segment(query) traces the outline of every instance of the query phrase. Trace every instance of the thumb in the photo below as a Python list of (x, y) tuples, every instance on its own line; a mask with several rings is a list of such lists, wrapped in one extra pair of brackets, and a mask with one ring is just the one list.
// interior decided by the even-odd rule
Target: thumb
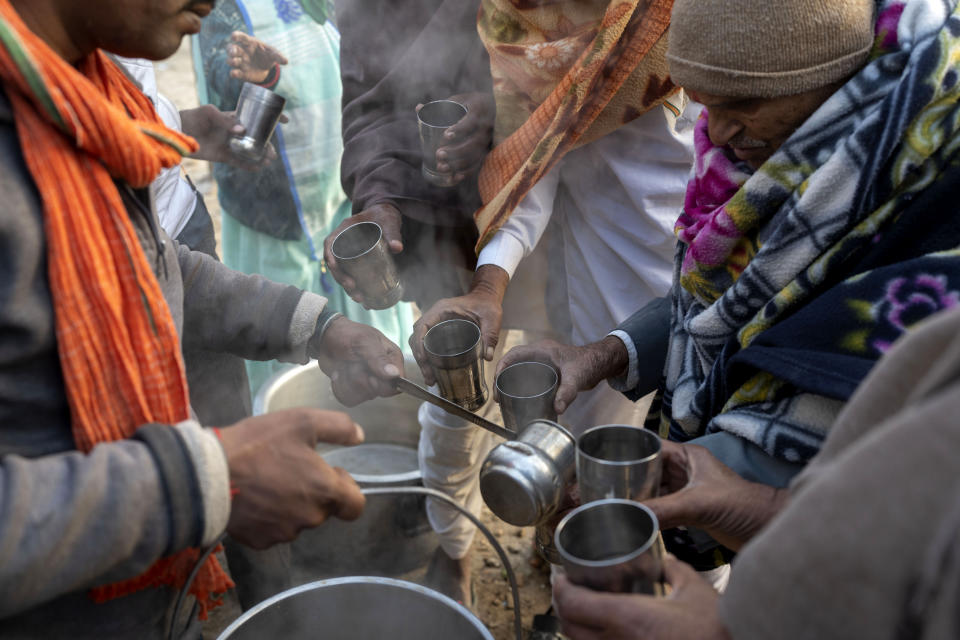
[(664, 581), (673, 587), (674, 593), (685, 586), (703, 579), (691, 566), (681, 561), (671, 554), (667, 554), (664, 558), (663, 565), (663, 569)]
[(557, 389), (554, 404), (554, 408), (558, 414), (562, 414), (570, 405), (575, 399), (579, 390), (575, 382), (563, 377), (562, 377)]
[(391, 252), (395, 254), (403, 251), (403, 246), (401, 230), (401, 220), (399, 215), (391, 216), (384, 216), (378, 222), (380, 225), (385, 239)]
[(319, 442), (349, 446), (360, 444), (364, 441), (365, 435), (362, 428), (354, 422), (347, 413), (312, 409), (307, 409), (311, 430), (314, 441), (312, 443), (313, 447)]
[(500, 332), (500, 319), (498, 314), (496, 318), (485, 315), (478, 318), (481, 326), (481, 337), (484, 347), (483, 357), (488, 361), (492, 361), (497, 344), (498, 344)]
[(365, 340), (359, 348), (359, 355), (371, 375), (384, 380), (392, 380), (401, 375), (404, 369), (402, 352), (399, 347), (380, 334), (380, 340)]
[(665, 496), (641, 501), (653, 512), (657, 519), (661, 530), (670, 529), (679, 526), (683, 526), (692, 524), (687, 514), (687, 493), (684, 489)]

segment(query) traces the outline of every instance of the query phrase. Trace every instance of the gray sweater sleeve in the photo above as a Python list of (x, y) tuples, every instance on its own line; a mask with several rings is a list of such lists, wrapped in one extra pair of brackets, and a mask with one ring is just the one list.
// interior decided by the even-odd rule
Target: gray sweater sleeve
[(179, 245), (177, 249), (184, 287), (184, 316), (182, 340), (185, 348), (202, 348), (213, 351), (225, 351), (252, 360), (277, 360), (305, 364), (310, 358), (307, 347), (326, 303), (324, 297), (287, 285), (277, 283), (258, 275), (248, 275), (231, 269), (207, 255)]
[(204, 433), (195, 423), (184, 423), (175, 428), (165, 425), (146, 425), (132, 439), (97, 445), (88, 455), (74, 451), (34, 458), (9, 455), (0, 460), (0, 617), (12, 615), (60, 595), (137, 576), (159, 558), (186, 547), (208, 544), (224, 529), (230, 509), (226, 462), (213, 435)]

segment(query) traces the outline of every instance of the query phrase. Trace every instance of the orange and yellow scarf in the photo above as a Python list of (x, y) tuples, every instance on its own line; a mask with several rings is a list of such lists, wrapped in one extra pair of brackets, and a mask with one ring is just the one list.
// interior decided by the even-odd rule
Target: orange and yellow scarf
[(474, 216), (480, 233), (478, 251), (499, 229), (533, 185), (573, 148), (601, 137), (661, 104), (678, 89), (670, 82), (665, 46), (673, 0), (483, 0), (478, 20), (479, 34), (489, 54), (497, 112), (493, 149), (484, 162), (478, 179), (483, 206)]
[[(42, 199), (48, 253), (47, 258), (59, 354), (71, 414), (73, 435), (78, 449), (87, 452), (100, 443), (129, 438), (143, 423), (175, 423), (189, 418), (188, 392), (176, 329), (159, 284), (140, 245), (113, 179), (121, 179), (135, 187), (147, 187), (162, 169), (179, 164), (182, 155), (197, 149), (193, 139), (165, 128), (150, 102), (100, 50), (90, 54), (75, 67), (58, 56), (44, 41), (31, 32), (7, 0), (0, 0), (0, 81), (11, 103), (25, 161)], [(162, 559), (133, 580), (94, 588), (93, 596), (98, 602), (155, 586), (181, 587), (200, 552), (189, 550)], [(204, 565), (191, 588), (203, 613), (233, 584), (212, 556)]]

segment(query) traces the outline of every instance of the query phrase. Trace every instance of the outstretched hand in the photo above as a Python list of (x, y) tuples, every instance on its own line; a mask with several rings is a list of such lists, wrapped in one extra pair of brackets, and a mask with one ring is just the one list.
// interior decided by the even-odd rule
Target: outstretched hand
[(601, 341), (580, 347), (562, 344), (552, 340), (543, 340), (530, 345), (518, 346), (508, 352), (498, 363), (497, 374), (510, 365), (526, 361), (541, 362), (553, 366), (559, 374), (560, 379), (554, 403), (557, 414), (562, 414), (576, 398), (579, 392), (593, 389), (599, 383), (607, 378), (618, 375), (626, 368), (629, 357), (626, 349), (618, 338), (608, 337)]
[(269, 45), (243, 32), (235, 31), (230, 35), (230, 43), (226, 46), (227, 63), (231, 68), (230, 77), (248, 82), (261, 83), (265, 81), (274, 65), (285, 65), (289, 62), (284, 55)]
[(662, 441), (661, 455), (663, 463), (660, 497), (643, 501), (656, 515), (662, 530), (681, 526), (693, 526), (704, 530), (723, 545), (737, 551), (783, 508), (788, 498), (786, 491), (745, 480), (701, 446)]
[(670, 588), (669, 596), (659, 597), (635, 594), (603, 593), (574, 585), (562, 574), (555, 576), (553, 587), (554, 602), (565, 635), (574, 640), (731, 640), (719, 617), (717, 607), (718, 593), (690, 567), (670, 555), (664, 561), (664, 577)]
[(391, 342), (377, 329), (350, 320), (344, 317), (334, 319), (323, 335), (319, 353), (310, 354), (316, 357), (321, 369), (330, 377), (334, 394), (341, 403), (347, 406), (353, 406), (376, 397), (392, 396), (398, 393), (395, 384), (396, 378), (404, 373), (403, 355), (399, 347)]

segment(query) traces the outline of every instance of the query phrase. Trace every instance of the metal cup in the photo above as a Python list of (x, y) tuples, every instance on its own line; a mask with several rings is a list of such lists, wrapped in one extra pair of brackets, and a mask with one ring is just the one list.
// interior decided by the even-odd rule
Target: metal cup
[(661, 442), (657, 435), (646, 429), (625, 425), (605, 425), (589, 429), (578, 437), (576, 458), (577, 476), (582, 504), (604, 499), (614, 498), (640, 501), (659, 495), (662, 461), (660, 456)]
[(398, 276), (395, 262), (389, 250), (381, 228), (376, 222), (365, 221), (350, 226), (337, 234), (331, 246), (331, 250), (338, 264), (356, 283), (363, 295), (367, 306), (373, 309), (386, 309), (397, 303), (403, 295), (403, 288)]
[(518, 431), (534, 420), (543, 419), (554, 421), (558, 418), (553, 405), (559, 379), (555, 369), (549, 365), (537, 362), (520, 362), (505, 368), (497, 377), (495, 383), (500, 399), (499, 401), (505, 427)]
[(505, 521), (516, 526), (533, 526), (546, 522), (561, 506), (567, 486), (573, 481), (575, 472), (575, 437), (559, 424), (545, 420), (536, 420), (525, 427), (516, 440), (504, 442), (492, 449), (483, 463), (479, 476), (481, 493), (485, 502), (492, 512)]
[(426, 332), (423, 339), (423, 345), (427, 360), (431, 366), (442, 396), (470, 411), (475, 411), (485, 404), (488, 392), (484, 376), (483, 346), (480, 328), (473, 322), (463, 319), (453, 319), (438, 323)]
[(459, 103), (449, 100), (436, 100), (423, 105), (417, 114), (420, 135), (422, 155), (422, 174), (427, 181), (435, 186), (446, 187), (454, 186), (453, 174), (443, 174), (437, 171), (436, 151), (447, 143), (443, 135), (448, 128), (458, 122), (467, 115), (468, 109)]
[(246, 129), (245, 136), (232, 138), (228, 144), (232, 152), (245, 158), (257, 162), (263, 158), (268, 143), (280, 119), (286, 100), (271, 90), (245, 81), (242, 87), (235, 113), (237, 119)]
[(639, 503), (627, 500), (609, 499), (585, 504), (573, 510), (563, 518), (557, 527), (554, 538), (555, 548), (568, 577), (573, 583), (599, 591), (621, 593), (639, 593), (651, 595), (663, 595), (662, 576), (663, 551), (659, 543), (659, 523), (651, 510)]

